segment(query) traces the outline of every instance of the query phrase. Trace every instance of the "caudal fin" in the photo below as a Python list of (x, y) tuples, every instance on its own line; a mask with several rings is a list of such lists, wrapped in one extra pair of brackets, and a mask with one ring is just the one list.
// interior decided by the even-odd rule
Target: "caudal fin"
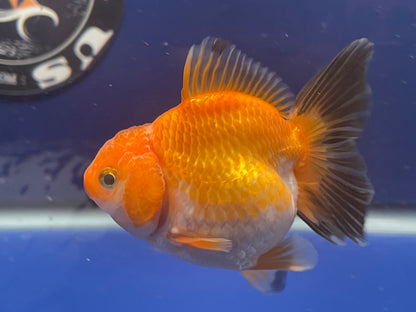
[(341, 51), (329, 65), (306, 85), (297, 97), (291, 120), (304, 131), (308, 152), (306, 158), (295, 167), (295, 173), (298, 183), (298, 215), (316, 232), (333, 243), (342, 243), (346, 236), (358, 243), (365, 243), (364, 224), (367, 207), (371, 201), (374, 192), (366, 173), (366, 166), (357, 149), (355, 140), (359, 137), (365, 120), (369, 114), (371, 91), (366, 81), (367, 65), (373, 53), (373, 44), (364, 38), (355, 41)]

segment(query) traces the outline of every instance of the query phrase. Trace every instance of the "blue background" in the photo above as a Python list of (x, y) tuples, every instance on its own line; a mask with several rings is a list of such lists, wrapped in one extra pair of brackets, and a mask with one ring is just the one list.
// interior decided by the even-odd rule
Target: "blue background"
[(369, 237), (370, 244), (365, 249), (350, 242), (344, 247), (335, 246), (312, 233), (302, 233), (318, 250), (320, 258), (316, 269), (299, 273), (289, 272), (285, 291), (277, 295), (265, 295), (257, 291), (237, 272), (194, 266), (153, 249), (121, 230), (101, 231), (78, 231), (2, 232), (0, 240), (2, 247), (0, 251), (0, 286), (1, 292), (0, 311), (63, 311), (258, 311), (317, 311), (321, 312), (382, 311), (412, 311), (414, 304), (413, 292), (416, 275), (414, 268), (416, 253), (414, 248), (403, 248), (416, 245), (416, 236), (394, 237), (373, 235)]
[[(369, 81), (373, 89), (374, 101), (372, 116), (360, 141), (360, 148), (367, 161), (370, 176), (376, 190), (375, 202), (383, 205), (390, 204), (413, 207), (416, 202), (416, 121), (416, 2), (412, 0), (238, 0), (220, 1), (126, 0), (123, 21), (110, 50), (92, 72), (74, 85), (40, 98), (0, 98), (0, 208), (27, 206), (39, 206), (49, 202), (58, 209), (58, 203), (68, 201), (81, 202), (87, 200), (81, 184), (83, 172), (101, 145), (121, 129), (151, 121), (168, 109), (179, 103), (182, 84), (182, 70), (188, 48), (209, 35), (228, 39), (249, 55), (278, 73), (295, 93), (345, 46), (356, 38), (367, 37), (375, 43), (375, 54), (369, 70)], [(121, 230), (27, 231), (2, 231), (0, 235), (0, 311), (158, 311), (162, 310), (207, 311), (410, 311), (414, 306), (414, 285), (416, 274), (415, 236), (369, 236), (369, 246), (362, 248), (348, 241), (345, 247), (334, 246), (314, 233), (304, 234), (318, 250), (320, 261), (314, 270), (301, 273), (289, 273), (286, 291), (276, 296), (267, 296), (258, 292), (237, 272), (197, 267), (155, 250)]]
[[(375, 54), (369, 70), (369, 81), (373, 90), (374, 102), (372, 115), (360, 142), (360, 148), (367, 161), (370, 177), (376, 189), (375, 202), (409, 204), (416, 202), (416, 152), (415, 135), (416, 90), (415, 86), (416, 60), (416, 2), (409, 0), (360, 1), (356, 0), (289, 0), (173, 1), (169, 0), (151, 1), (126, 0), (122, 25), (109, 51), (97, 67), (86, 77), (70, 87), (40, 98), (26, 98), (15, 100), (0, 96), (0, 156), (5, 156), (7, 160), (0, 160), (0, 197), (9, 201), (26, 201), (52, 199), (58, 201), (86, 199), (82, 186), (82, 173), (101, 145), (118, 131), (130, 126), (152, 121), (163, 112), (179, 103), (182, 80), (182, 71), (187, 51), (192, 44), (199, 43), (206, 35), (217, 36), (228, 39), (245, 52), (277, 72), (295, 93), (320, 69), (324, 66), (345, 46), (356, 38), (367, 37), (375, 43)], [(43, 157), (40, 163), (55, 162), (53, 169), (43, 170), (50, 175), (48, 182), (42, 182), (38, 173), (24, 176), (22, 172), (39, 165), (39, 161), (31, 163), (22, 169), (23, 164), (38, 154), (66, 149), (65, 156), (53, 154)], [(71, 173), (54, 183), (66, 165)], [(32, 187), (45, 183), (41, 197)], [(68, 164), (73, 157), (78, 157), (76, 161)], [(68, 184), (76, 191), (68, 191)]]

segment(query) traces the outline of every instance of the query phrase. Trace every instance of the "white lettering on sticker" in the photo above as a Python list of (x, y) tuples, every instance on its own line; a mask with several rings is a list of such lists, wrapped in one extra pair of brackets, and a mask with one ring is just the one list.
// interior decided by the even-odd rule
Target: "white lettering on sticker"
[(41, 89), (45, 89), (58, 84), (65, 82), (72, 74), (72, 70), (68, 63), (67, 59), (63, 55), (40, 64), (32, 70), (32, 76), (33, 78)]
[(9, 85), (17, 85), (17, 74), (13, 73), (5, 72), (0, 72), (0, 84)]
[[(81, 69), (84, 70), (88, 68), (88, 67), (94, 59), (94, 56), (96, 56), (110, 39), (114, 33), (113, 29), (106, 32), (96, 27), (92, 26), (85, 30), (83, 34), (79, 37), (74, 46), (74, 52), (81, 61)], [(81, 50), (85, 45), (89, 47), (91, 51), (90, 55), (85, 55)]]

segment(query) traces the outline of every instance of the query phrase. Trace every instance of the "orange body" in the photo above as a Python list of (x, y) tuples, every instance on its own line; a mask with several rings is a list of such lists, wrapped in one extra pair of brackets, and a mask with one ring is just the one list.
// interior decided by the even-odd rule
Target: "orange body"
[[(206, 94), (190, 99), (159, 117), (152, 125), (153, 132), (152, 141), (153, 149), (159, 159), (169, 186), (179, 187), (181, 191), (188, 193), (191, 199), (199, 203), (200, 207), (194, 211), (195, 215), (215, 221), (225, 221), (239, 220), (249, 217), (256, 217), (262, 211), (276, 202), (279, 197), (283, 204), (275, 207), (279, 212), (290, 206), (291, 194), (284, 182), (277, 178), (280, 161), (296, 163), (302, 157), (304, 148), (301, 144), (299, 128), (283, 118), (273, 106), (249, 95), (233, 92), (221, 92), (213, 94)], [(251, 200), (253, 204), (248, 207), (240, 204)], [(222, 207), (215, 210), (211, 207)]]
[(159, 117), (152, 123), (123, 130), (104, 144), (84, 175), (85, 188), (89, 196), (121, 226), (131, 233), (155, 246), (187, 261), (200, 265), (239, 270), (258, 289), (265, 292), (278, 292), (284, 284), (287, 270), (299, 271), (312, 268), (317, 260), (316, 251), (308, 242), (297, 236), (287, 234), (297, 213), (315, 231), (333, 243), (340, 243), (347, 236), (359, 244), (365, 240), (363, 230), (366, 208), (374, 193), (366, 175), (365, 165), (354, 144), (368, 113), (370, 91), (365, 79), (367, 63), (372, 53), (372, 44), (365, 39), (356, 40), (346, 48), (294, 98), (282, 80), (223, 40), (207, 37), (201, 44), (190, 48), (184, 70), (184, 84), (181, 103)]

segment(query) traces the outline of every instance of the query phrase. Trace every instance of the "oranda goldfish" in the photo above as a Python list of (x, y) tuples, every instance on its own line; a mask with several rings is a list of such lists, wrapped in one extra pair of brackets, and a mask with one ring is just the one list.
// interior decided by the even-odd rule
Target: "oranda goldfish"
[(87, 194), (122, 227), (135, 236), (182, 259), (199, 265), (238, 270), (258, 289), (265, 292), (277, 292), (283, 288), (287, 270), (300, 271), (312, 268), (317, 262), (317, 253), (310, 243), (296, 235), (287, 235), (297, 214), (316, 232), (333, 243), (342, 243), (346, 236), (358, 244), (365, 241), (363, 230), (366, 210), (373, 196), (373, 189), (367, 177), (365, 164), (357, 149), (356, 143), (369, 112), (371, 91), (366, 81), (367, 66), (373, 52), (373, 44), (366, 39), (356, 40), (340, 52), (331, 63), (312, 79), (295, 98), (279, 77), (222, 39), (206, 38), (201, 44), (192, 46), (188, 54), (184, 71), (181, 103), (158, 117), (154, 122), (120, 131), (102, 147), (83, 177)]

